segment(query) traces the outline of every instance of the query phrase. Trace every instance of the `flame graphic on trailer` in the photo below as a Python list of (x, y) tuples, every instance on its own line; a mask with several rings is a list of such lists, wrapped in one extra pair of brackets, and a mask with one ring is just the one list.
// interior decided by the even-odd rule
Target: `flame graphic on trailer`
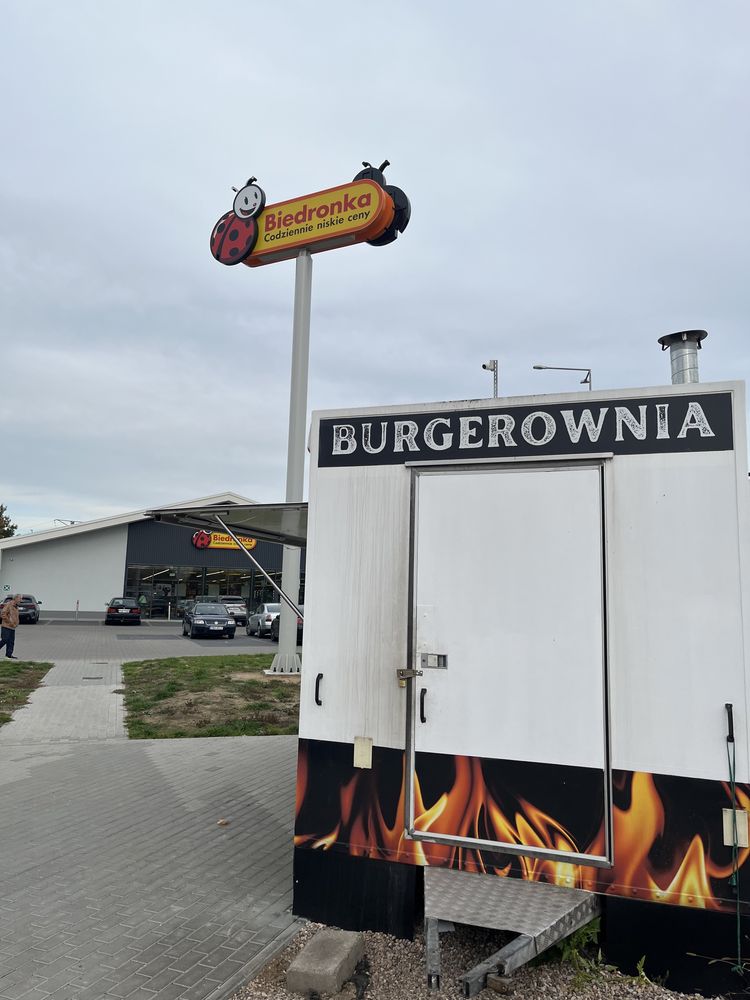
[[(615, 857), (612, 869), (602, 869), (543, 858), (511, 857), (475, 849), (410, 840), (404, 834), (404, 806), (403, 755), (386, 749), (375, 754), (371, 772), (352, 768), (330, 745), (302, 740), (299, 753), (296, 812), (295, 846), (416, 865), (436, 865), (666, 903), (718, 910), (733, 910), (736, 901), (730, 882), (732, 871), (731, 850), (722, 844), (720, 823), (713, 829), (696, 827), (696, 812), (719, 816), (721, 808), (732, 806), (727, 783), (672, 778), (644, 773), (615, 772), (614, 837)], [(513, 770), (513, 763), (457, 757), (418, 762), (415, 785), (416, 827), (421, 831), (506, 841), (525, 846), (572, 853), (601, 854), (604, 833), (601, 827), (588, 844), (578, 841), (574, 832), (552, 815), (520, 795), (505, 795), (500, 803), (488, 788), (487, 772)], [(448, 774), (454, 777), (449, 787), (425, 800), (418, 775), (430, 771), (428, 785)], [(736, 787), (738, 808), (750, 809), (750, 787)], [(750, 851), (741, 849), (737, 863), (742, 868)]]

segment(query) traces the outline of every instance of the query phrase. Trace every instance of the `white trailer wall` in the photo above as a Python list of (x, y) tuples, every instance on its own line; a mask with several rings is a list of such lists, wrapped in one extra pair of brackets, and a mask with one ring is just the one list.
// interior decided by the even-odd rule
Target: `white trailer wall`
[[(737, 780), (750, 781), (748, 753), (745, 633), (748, 625), (748, 498), (744, 387), (739, 382), (617, 391), (618, 400), (648, 396), (661, 399), (694, 393), (732, 392), (734, 445), (733, 450), (658, 454), (618, 454), (606, 461), (606, 499), (608, 626), (612, 768), (720, 780), (726, 779), (726, 702), (732, 702), (737, 730)], [(319, 425), (323, 418), (347, 419), (346, 413), (317, 413), (313, 417), (305, 636), (300, 732), (303, 738), (351, 743), (356, 736), (370, 737), (376, 746), (405, 747), (405, 696), (395, 681), (395, 668), (408, 666), (410, 470), (403, 464), (345, 468), (318, 468)], [(479, 412), (523, 405), (541, 408), (557, 402), (610, 405), (614, 392), (595, 392), (563, 397), (552, 396), (394, 407), (349, 411), (349, 416), (450, 412), (462, 406)], [(468, 631), (481, 596), (456, 591), (456, 614), (465, 616)], [(322, 673), (322, 707), (314, 704), (317, 673)]]
[(628, 770), (718, 779), (726, 776), (726, 703), (733, 703), (737, 733), (737, 779), (749, 781), (745, 660), (745, 628), (747, 533), (747, 467), (742, 394), (734, 400), (738, 411), (736, 451), (683, 455), (627, 456), (613, 459), (611, 481), (610, 554), (610, 678), (613, 767)]
[(43, 602), (42, 611), (45, 618), (57, 611), (75, 611), (77, 601), (82, 612), (101, 612), (112, 597), (121, 595), (123, 589), (128, 528), (126, 524), (61, 538), (33, 542), (4, 549), (0, 554), (0, 593), (30, 593)]

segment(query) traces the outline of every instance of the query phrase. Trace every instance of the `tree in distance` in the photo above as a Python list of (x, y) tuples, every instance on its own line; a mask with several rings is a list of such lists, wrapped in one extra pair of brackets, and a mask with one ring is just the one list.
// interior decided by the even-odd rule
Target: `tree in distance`
[(12, 523), (10, 517), (6, 514), (7, 509), (5, 505), (0, 503), (0, 539), (10, 537), (14, 535), (17, 529), (17, 525)]

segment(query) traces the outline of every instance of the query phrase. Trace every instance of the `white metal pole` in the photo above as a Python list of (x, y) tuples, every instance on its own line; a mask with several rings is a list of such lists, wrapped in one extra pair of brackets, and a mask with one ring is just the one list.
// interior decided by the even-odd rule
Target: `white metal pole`
[[(303, 501), (306, 436), (312, 265), (310, 251), (302, 250), (296, 259), (290, 398), (286, 490), (286, 502), (299, 502)], [(271, 669), (278, 671), (299, 670), (296, 639), (297, 629), (296, 617), (286, 605), (282, 603), (279, 638), (279, 649)], [(298, 600), (300, 577), (300, 548), (284, 545), (282, 565), (282, 588), (296, 604)]]

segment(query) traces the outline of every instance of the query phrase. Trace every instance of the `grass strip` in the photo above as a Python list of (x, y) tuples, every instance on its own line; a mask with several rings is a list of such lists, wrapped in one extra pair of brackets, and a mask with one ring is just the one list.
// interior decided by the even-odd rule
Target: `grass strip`
[(17, 709), (25, 705), (31, 692), (37, 688), (43, 678), (52, 667), (53, 663), (15, 660), (4, 657), (0, 660), (0, 726), (11, 721), (12, 713)]
[(273, 655), (227, 655), (156, 659), (124, 663), (122, 670), (125, 688), (126, 725), (129, 737), (134, 739), (297, 734), (299, 699), (299, 676), (267, 677), (261, 672), (272, 664)]

